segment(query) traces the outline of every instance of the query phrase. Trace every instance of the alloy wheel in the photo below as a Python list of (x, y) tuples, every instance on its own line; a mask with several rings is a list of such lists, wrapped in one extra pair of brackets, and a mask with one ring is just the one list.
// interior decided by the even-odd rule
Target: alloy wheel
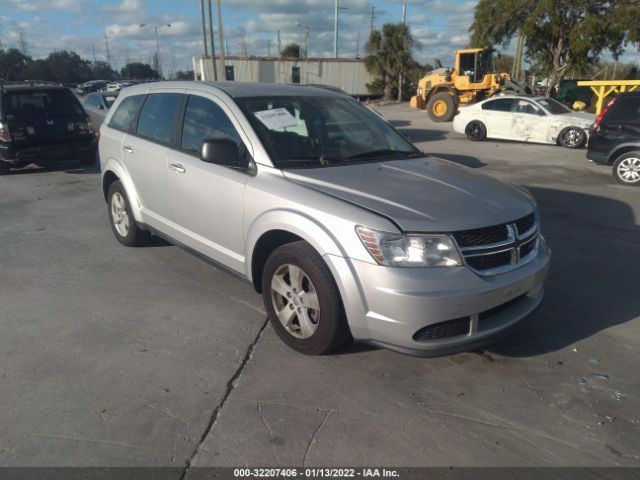
[(116, 191), (111, 198), (111, 211), (113, 223), (119, 235), (125, 237), (129, 234), (130, 222), (126, 207), (126, 202), (122, 194)]
[(580, 142), (581, 138), (581, 132), (574, 128), (575, 129), (570, 129), (565, 132), (562, 140), (564, 144), (571, 147), (575, 146)]
[(623, 160), (618, 164), (617, 169), (618, 176), (625, 182), (630, 183), (635, 183), (640, 181), (640, 158), (630, 157)]
[(277, 269), (271, 280), (271, 297), (276, 316), (286, 331), (294, 337), (300, 339), (310, 338), (317, 330), (320, 317), (320, 309), (317, 291), (307, 274), (298, 266), (290, 264), (284, 264)]

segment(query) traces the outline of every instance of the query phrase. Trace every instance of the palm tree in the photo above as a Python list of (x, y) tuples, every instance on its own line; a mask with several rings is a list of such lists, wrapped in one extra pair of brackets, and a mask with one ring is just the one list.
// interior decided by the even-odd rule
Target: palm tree
[[(368, 55), (364, 58), (365, 66), (370, 73), (382, 76), (384, 83), (384, 96), (385, 100), (391, 100), (392, 90), (391, 84), (392, 80), (406, 77), (408, 67), (414, 63), (412, 56), (412, 49), (414, 41), (407, 26), (401, 23), (383, 25), (382, 31), (376, 30), (372, 32), (365, 46), (365, 50)], [(402, 86), (399, 81), (398, 94), (398, 101), (402, 101)]]

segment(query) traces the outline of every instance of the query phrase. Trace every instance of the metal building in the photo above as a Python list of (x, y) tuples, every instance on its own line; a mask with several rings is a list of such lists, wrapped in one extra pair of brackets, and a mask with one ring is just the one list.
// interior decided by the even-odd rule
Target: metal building
[[(321, 84), (339, 88), (354, 96), (368, 96), (366, 84), (372, 82), (375, 77), (368, 73), (362, 60), (352, 59), (306, 58), (246, 57), (231, 56), (225, 58), (225, 69), (224, 76), (220, 70), (220, 60), (216, 58), (218, 69), (218, 79), (248, 82), (283, 83)], [(200, 56), (193, 59), (196, 80), (214, 81), (213, 68), (210, 56), (206, 58)]]

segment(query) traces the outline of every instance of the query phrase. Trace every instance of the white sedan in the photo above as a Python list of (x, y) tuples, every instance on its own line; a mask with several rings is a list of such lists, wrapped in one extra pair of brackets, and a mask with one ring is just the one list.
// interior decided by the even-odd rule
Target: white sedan
[(595, 115), (582, 112), (575, 112), (553, 99), (545, 97), (507, 95), (491, 98), (469, 106), (461, 107), (454, 119), (453, 127), (456, 132), (463, 133), (472, 141), (481, 141), (488, 138), (552, 144), (558, 144), (568, 148), (580, 148), (587, 143), (589, 131), (595, 120)]

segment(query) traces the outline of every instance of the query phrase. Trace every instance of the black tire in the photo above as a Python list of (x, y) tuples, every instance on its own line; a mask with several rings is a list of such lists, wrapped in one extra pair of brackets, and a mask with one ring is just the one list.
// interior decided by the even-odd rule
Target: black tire
[(640, 186), (640, 151), (630, 151), (632, 152), (627, 152), (619, 156), (615, 161), (613, 165), (613, 177), (621, 184), (629, 186)]
[[(454, 97), (450, 94), (445, 92), (440, 92), (431, 96), (427, 104), (427, 110), (430, 118), (435, 122), (447, 122), (452, 120), (455, 114), (456, 104)], [(444, 107), (445, 110), (436, 112), (436, 106), (440, 107)]]
[(5, 161), (0, 161), (0, 175), (4, 175), (8, 173), (10, 168), (8, 163), (4, 162)]
[[(319, 254), (306, 242), (300, 241), (281, 246), (272, 252), (266, 262), (261, 280), (264, 303), (273, 328), (284, 343), (296, 351), (309, 355), (321, 355), (329, 353), (344, 344), (350, 335), (340, 295), (334, 279), (329, 269)], [(315, 329), (311, 335), (306, 338), (299, 338), (289, 331), (278, 318), (275, 304), (282, 301), (281, 312), (291, 306), (291, 318), (295, 316), (289, 329), (296, 329), (301, 324), (295, 311), (294, 301), (307, 312), (317, 313), (312, 309), (303, 307), (304, 298), (315, 291), (319, 308), (313, 324)], [(303, 285), (299, 296), (287, 299), (272, 288), (272, 281), (275, 275), (293, 266), (301, 270), (307, 281), (307, 291)], [(289, 276), (289, 286), (295, 283)], [(290, 289), (295, 293), (295, 288)], [(303, 333), (301, 328), (299, 334)]]
[[(140, 228), (136, 222), (132, 214), (128, 199), (120, 181), (115, 181), (109, 187), (107, 195), (109, 217), (112, 230), (117, 240), (122, 244), (126, 246), (133, 247), (141, 246), (147, 243), (150, 237), (150, 233)], [(120, 202), (124, 202), (123, 206), (127, 216), (128, 222), (128, 227), (125, 234), (117, 227), (113, 205), (116, 199)]]
[(563, 129), (558, 136), (558, 144), (566, 148), (572, 149), (576, 149), (581, 148), (586, 144), (587, 138), (586, 134), (583, 129), (575, 126), (571, 126)]
[(486, 138), (487, 132), (486, 126), (480, 121), (475, 120), (468, 123), (465, 129), (465, 134), (468, 139), (472, 141), (482, 141)]

